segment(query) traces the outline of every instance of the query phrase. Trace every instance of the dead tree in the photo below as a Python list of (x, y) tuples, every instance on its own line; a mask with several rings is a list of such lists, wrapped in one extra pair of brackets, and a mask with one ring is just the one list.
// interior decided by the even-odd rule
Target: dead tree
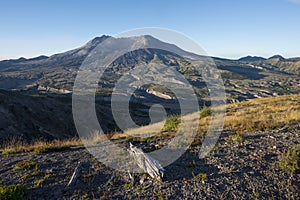
[(142, 151), (142, 150), (135, 147), (130, 143), (130, 147), (129, 152), (133, 157), (135, 162), (142, 170), (150, 175), (150, 177), (151, 177), (160, 181), (162, 181), (165, 169), (159, 164), (159, 162)]

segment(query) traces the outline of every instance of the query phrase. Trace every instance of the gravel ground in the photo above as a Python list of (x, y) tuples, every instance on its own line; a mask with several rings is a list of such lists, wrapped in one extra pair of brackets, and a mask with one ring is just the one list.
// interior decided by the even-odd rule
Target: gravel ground
[[(91, 156), (85, 148), (78, 148), (57, 152), (37, 155), (21, 154), (7, 157), (0, 155), (0, 179), (3, 185), (8, 185), (20, 183), (26, 186), (29, 199), (154, 199), (272, 199), (300, 199), (300, 174), (292, 175), (279, 169), (277, 162), (282, 152), (293, 145), (300, 146), (300, 124), (295, 124), (281, 129), (266, 131), (243, 133), (243, 138), (235, 138), (228, 132), (222, 133), (218, 143), (209, 156), (204, 159), (198, 159), (197, 154), (199, 146), (192, 147), (175, 162), (166, 168), (166, 175), (163, 182), (153, 180), (144, 174), (135, 175), (135, 180), (133, 184), (127, 174), (115, 171), (106, 167)], [(20, 161), (29, 159), (39, 163), (41, 173), (23, 180), (22, 176), (33, 173), (37, 169), (15, 171), (14, 166)], [(79, 160), (84, 163), (81, 179), (73, 187), (66, 187)], [(39, 186), (35, 180), (45, 180)], [(113, 174), (115, 176), (112, 181), (106, 184)], [(50, 177), (45, 178), (45, 174), (51, 174)]]

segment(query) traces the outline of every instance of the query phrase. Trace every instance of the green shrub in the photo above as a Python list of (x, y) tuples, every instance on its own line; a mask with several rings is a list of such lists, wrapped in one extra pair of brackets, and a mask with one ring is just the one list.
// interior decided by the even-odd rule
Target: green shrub
[(161, 131), (162, 132), (176, 132), (180, 123), (180, 116), (176, 115), (171, 115), (167, 117), (163, 128)]
[(256, 199), (259, 199), (260, 198), (260, 194), (258, 192), (254, 192), (253, 195)]
[(52, 174), (46, 174), (39, 170), (37, 170), (35, 171), (30, 174), (26, 174), (21, 177), (24, 181), (32, 177), (39, 176), (44, 176), (45, 175), (44, 179), (45, 177), (45, 179), (50, 178)]
[(133, 183), (127, 183), (122, 186), (126, 189), (129, 189), (133, 187)]
[(33, 169), (38, 170), (39, 168), (39, 164), (35, 162), (32, 160), (24, 160), (19, 162), (15, 165), (14, 170), (17, 171), (22, 170), (26, 170), (26, 169), (28, 170)]
[(43, 184), (45, 180), (43, 179), (39, 179), (34, 181), (34, 185), (39, 186)]
[(202, 109), (200, 111), (200, 117), (203, 118), (209, 116), (213, 115), (212, 114), (212, 111), (210, 107), (207, 107), (205, 104)]
[(194, 179), (197, 180), (207, 180), (207, 174), (205, 173), (199, 173), (198, 175), (194, 176)]
[(12, 150), (2, 150), (2, 155), (7, 156), (8, 156), (17, 155), (15, 154), (17, 153)]
[(232, 142), (241, 144), (242, 143), (244, 142), (245, 138), (245, 136), (240, 134), (234, 134), (236, 135), (231, 135), (230, 138)]
[(33, 172), (32, 172), (31, 176), (43, 176), (44, 174), (42, 171), (38, 170)]
[(23, 181), (24, 179), (24, 181), (30, 178), (31, 176), (31, 174), (26, 174), (21, 177)]
[(45, 175), (44, 178), (47, 179), (54, 177), (55, 175), (51, 173), (49, 173)]
[(85, 194), (80, 198), (83, 199), (88, 199), (92, 196), (89, 194)]
[(134, 138), (131, 136), (127, 136), (125, 139), (126, 142), (132, 142)]
[(26, 194), (26, 187), (23, 186), (19, 184), (15, 185), (5, 186), (0, 186), (0, 199), (3, 200), (19, 200), (24, 199), (24, 198)]
[(166, 199), (164, 195), (160, 192), (155, 192), (154, 194), (154, 198), (155, 196), (158, 200), (162, 200)]
[(297, 146), (294, 146), (288, 149), (283, 153), (282, 152), (281, 158), (278, 162), (279, 167), (283, 170), (288, 172), (292, 174), (298, 173), (300, 170), (300, 154), (298, 150), (297, 151)]

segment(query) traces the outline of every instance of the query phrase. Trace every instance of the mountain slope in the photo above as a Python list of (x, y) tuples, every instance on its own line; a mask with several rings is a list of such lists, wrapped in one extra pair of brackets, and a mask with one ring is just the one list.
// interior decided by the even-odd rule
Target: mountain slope
[[(25, 141), (47, 140), (71, 138), (77, 136), (72, 114), (72, 104), (71, 99), (64, 97), (53, 97), (33, 96), (23, 95), (16, 92), (11, 92), (0, 90), (0, 146), (7, 140), (19, 139)], [(110, 109), (110, 105), (102, 102), (97, 104), (96, 108), (103, 131), (107, 132), (117, 129), (113, 121), (113, 118)], [(141, 106), (141, 108), (145, 108)]]
[[(55, 55), (49, 57), (43, 56), (31, 59), (24, 59), (0, 61), (0, 88), (8, 90), (20, 90), (26, 93), (36, 94), (39, 93), (50, 93), (66, 94), (71, 93), (78, 70), (86, 56), (99, 44), (110, 36), (102, 36), (95, 38), (86, 44), (79, 48)], [(239, 101), (253, 98), (285, 94), (295, 93), (299, 92), (300, 59), (296, 58), (290, 59), (283, 59), (278, 56), (274, 56), (269, 59), (248, 56), (239, 60), (232, 60), (217, 58), (213, 58), (217, 66), (220, 70), (227, 90), (229, 101)], [(173, 53), (168, 52), (156, 49), (144, 49), (127, 53), (113, 62), (111, 68), (105, 72), (103, 79), (99, 80), (99, 89), (98, 93), (104, 96), (109, 95), (114, 87), (114, 83), (128, 71), (139, 65), (147, 64), (154, 60), (171, 67), (175, 67), (178, 72), (186, 76), (198, 94), (198, 96), (207, 96), (208, 94), (204, 80), (193, 72), (193, 71), (187, 60)], [(139, 39), (150, 45), (157, 45), (170, 48), (174, 52), (189, 58), (200, 59), (205, 57), (184, 51), (173, 44), (165, 43), (151, 36), (140, 36)], [(145, 92), (149, 89), (154, 89), (147, 86)], [(161, 92), (165, 89), (160, 88)], [(168, 76), (168, 74), (163, 75)]]

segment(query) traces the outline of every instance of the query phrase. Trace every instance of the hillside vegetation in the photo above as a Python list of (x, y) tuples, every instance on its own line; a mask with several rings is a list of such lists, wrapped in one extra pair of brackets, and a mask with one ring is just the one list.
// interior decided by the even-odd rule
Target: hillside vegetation
[[(238, 133), (245, 131), (253, 131), (279, 128), (292, 123), (300, 123), (300, 94), (295, 95), (286, 95), (277, 97), (273, 97), (257, 99), (236, 103), (226, 105), (226, 114), (224, 126), (224, 130), (229, 130)], [(175, 124), (180, 125), (180, 120), (171, 116), (165, 121), (131, 130), (126, 133), (118, 133), (113, 136), (114, 139), (125, 137), (129, 134), (138, 136), (141, 134), (151, 135), (160, 133), (161, 127), (163, 127), (162, 132), (176, 132)], [(200, 117), (198, 133), (200, 135), (206, 134), (211, 118), (211, 113), (208, 107), (204, 107), (200, 112)], [(191, 121), (198, 118), (199, 113), (194, 113), (183, 117), (184, 120)], [(222, 108), (218, 107), (216, 111)]]
[[(300, 123), (300, 94), (295, 95), (288, 95), (276, 97), (257, 99), (238, 103), (228, 104), (226, 106), (226, 114), (224, 126), (224, 130), (227, 130), (239, 134), (245, 131), (252, 131), (273, 129), (282, 127), (289, 124)], [(75, 146), (83, 145), (80, 139), (72, 139), (60, 141), (56, 140), (48, 142), (38, 141), (30, 143), (23, 142), (16, 139), (7, 142), (2, 149), (2, 153), (8, 155), (20, 152), (29, 152), (40, 153), (63, 150)], [(173, 137), (180, 122), (180, 117), (171, 115), (165, 122), (161, 122), (131, 130), (124, 133), (109, 134), (109, 138), (113, 140), (123, 139), (132, 140), (134, 136), (138, 137), (142, 134), (146, 134), (153, 138), (162, 136), (162, 134), (166, 137)], [(204, 107), (199, 113), (195, 113), (182, 117), (187, 121), (192, 121), (200, 115), (198, 134), (199, 138), (196, 137), (196, 142), (203, 137), (207, 130), (211, 119), (211, 113), (208, 107)], [(99, 140), (96, 136), (93, 140)], [(144, 137), (143, 141), (147, 141)]]

